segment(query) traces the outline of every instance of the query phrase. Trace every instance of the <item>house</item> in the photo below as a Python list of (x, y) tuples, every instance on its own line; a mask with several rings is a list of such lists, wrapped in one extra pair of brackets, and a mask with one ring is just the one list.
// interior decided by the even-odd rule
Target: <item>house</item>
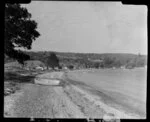
[(30, 68), (29, 67), (25, 67), (26, 70), (30, 70)]
[(50, 67), (47, 68), (50, 70), (52, 70), (52, 68)]
[(90, 59), (88, 58), (89, 61), (101, 63), (104, 61), (101, 59)]
[(114, 69), (116, 69), (116, 67), (111, 68)]
[(44, 70), (46, 70), (48, 68), (44, 66), (43, 69)]
[(38, 66), (34, 69), (39, 70), (44, 70), (44, 68), (39, 66)]
[(124, 69), (125, 69), (125, 66), (122, 66), (119, 68)]
[(60, 68), (56, 67), (53, 69), (57, 70)]
[(65, 66), (65, 67), (62, 68), (65, 70), (69, 69)]

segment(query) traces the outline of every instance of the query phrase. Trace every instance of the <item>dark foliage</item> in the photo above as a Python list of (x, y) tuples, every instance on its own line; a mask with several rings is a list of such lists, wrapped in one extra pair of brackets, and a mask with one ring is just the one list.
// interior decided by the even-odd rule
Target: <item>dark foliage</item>
[(53, 68), (54, 70), (55, 67), (59, 67), (59, 60), (56, 55), (56, 54), (52, 52), (52, 54), (51, 52), (47, 60), (47, 65)]
[(74, 67), (73, 65), (69, 65), (68, 68), (72, 70)]
[[(76, 68), (96, 68), (100, 67), (103, 68), (108, 67), (106, 68), (116, 67), (118, 68), (122, 66), (129, 67), (129, 66), (136, 67), (142, 67), (146, 65), (147, 65), (147, 56), (145, 55), (126, 54), (92, 54), (88, 54), (69, 53), (55, 52), (55, 53), (59, 59), (59, 63), (61, 66), (65, 66), (72, 65)], [(48, 52), (23, 52), (29, 55), (34, 60), (39, 60), (46, 64), (47, 64), (47, 60), (50, 52), (46, 51)], [(95, 62), (91, 60), (101, 60), (103, 61), (101, 62)], [(89, 58), (90, 60), (88, 60)]]
[(35, 76), (30, 75), (26, 76), (23, 76), (18, 73), (14, 72), (5, 72), (4, 76), (4, 80), (7, 81), (17, 82), (21, 83), (19, 82), (24, 83), (28, 82), (33, 83), (34, 81)]
[(5, 4), (5, 34), (4, 47), (4, 51), (5, 55), (6, 55), (12, 58), (17, 60), (18, 62), (23, 64), (24, 60), (30, 59), (29, 58), (29, 56), (28, 56), (22, 52), (17, 50), (16, 48), (20, 48), (22, 47), (26, 49), (31, 49), (31, 45), (33, 40), (34, 40), (41, 35), (39, 33), (37, 30), (36, 32), (37, 24), (34, 20), (31, 20), (31, 15), (32, 14), (28, 13), (27, 9), (22, 7), (18, 4)]

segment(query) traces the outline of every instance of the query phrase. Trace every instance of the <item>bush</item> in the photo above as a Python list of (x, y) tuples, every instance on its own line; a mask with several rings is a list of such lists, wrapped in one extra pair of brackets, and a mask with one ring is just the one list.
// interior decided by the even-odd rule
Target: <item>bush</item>
[(47, 61), (47, 65), (54, 69), (55, 67), (59, 67), (59, 60), (56, 55), (55, 53), (50, 53), (50, 54)]
[(75, 67), (73, 65), (69, 65), (68, 67), (69, 69), (73, 69)]

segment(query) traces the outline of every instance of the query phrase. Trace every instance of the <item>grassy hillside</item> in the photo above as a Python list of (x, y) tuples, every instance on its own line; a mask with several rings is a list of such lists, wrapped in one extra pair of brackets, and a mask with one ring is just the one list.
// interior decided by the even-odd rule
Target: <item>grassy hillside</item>
[[(101, 54), (91, 53), (77, 53), (59, 52), (54, 52), (57, 56), (59, 59), (61, 65), (74, 65), (74, 66), (83, 68), (90, 67), (111, 67), (116, 66), (114, 67), (126, 66), (141, 67), (147, 64), (147, 56), (145, 55), (139, 55), (123, 53), (105, 53)], [(52, 51), (41, 51), (37, 52), (24, 52), (31, 56), (31, 60), (38, 60), (46, 64), (47, 58), (49, 54)], [(104, 61), (100, 63), (97, 62), (94, 62), (94, 60), (100, 60)]]

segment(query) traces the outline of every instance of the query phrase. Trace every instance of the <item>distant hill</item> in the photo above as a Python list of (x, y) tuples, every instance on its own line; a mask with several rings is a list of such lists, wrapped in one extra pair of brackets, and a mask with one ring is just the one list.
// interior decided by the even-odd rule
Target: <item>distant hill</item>
[[(73, 53), (63, 52), (45, 51), (41, 51), (35, 52), (29, 51), (31, 52), (24, 52), (29, 55), (30, 55), (32, 61), (33, 60), (38, 60), (46, 64), (46, 61), (48, 56), (50, 52), (54, 52), (56, 54), (60, 61), (60, 64), (65, 65), (75, 65), (77, 67), (96, 67), (94, 66), (101, 67), (110, 67), (117, 66), (115, 67), (126, 66), (141, 67), (147, 64), (147, 55), (143, 55), (137, 54), (139, 55), (134, 54), (122, 53), (104, 53), (100, 54), (92, 53)], [(92, 60), (101, 60), (104, 62), (100, 64), (99, 64), (95, 62), (92, 62)]]

